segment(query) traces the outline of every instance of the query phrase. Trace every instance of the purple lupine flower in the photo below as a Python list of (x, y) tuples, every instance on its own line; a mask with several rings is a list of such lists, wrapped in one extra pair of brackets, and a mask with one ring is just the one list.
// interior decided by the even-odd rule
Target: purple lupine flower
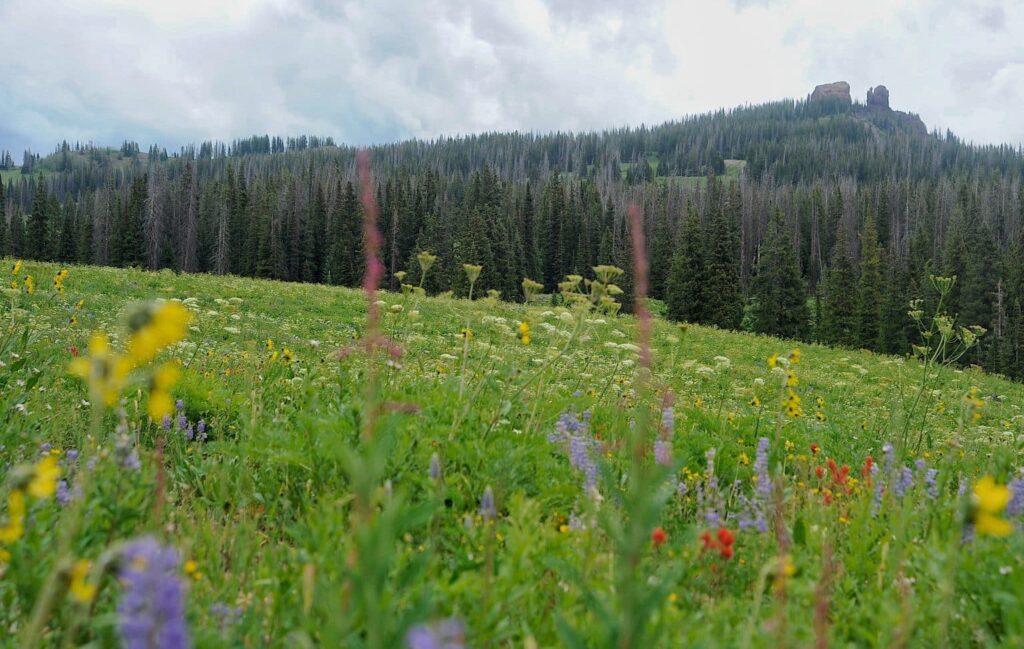
[(485, 520), (493, 520), (497, 515), (492, 488), (487, 486), (481, 499), (480, 509), (480, 513)]
[(126, 546), (122, 552), (120, 578), (124, 588), (118, 607), (118, 625), (123, 645), (127, 649), (184, 649), (190, 646), (189, 634), (185, 619), (185, 588), (179, 575), (180, 555), (174, 547), (164, 545), (151, 537), (142, 537)]
[(180, 412), (184, 410), (184, 404), (183, 400), (179, 399), (177, 400), (176, 401), (176, 410)]
[(73, 463), (78, 459), (79, 453), (77, 449), (72, 448), (68, 450), (65, 454), (65, 458), (68, 463)]
[(71, 491), (66, 480), (63, 479), (58, 481), (56, 488), (56, 492), (55, 497), (59, 505), (62, 507), (66, 506), (72, 500)]
[(133, 448), (124, 458), (122, 461), (122, 466), (137, 472), (141, 467), (141, 462), (137, 450)]
[(52, 444), (45, 442), (39, 445), (39, 452), (41, 458), (47, 456), (52, 448)]
[(931, 499), (937, 499), (939, 495), (939, 490), (936, 479), (939, 470), (932, 468), (926, 470), (924, 480), (927, 493)]
[(581, 518), (576, 515), (575, 513), (571, 513), (569, 518), (568, 525), (569, 529), (573, 531), (580, 531), (586, 528)]
[(881, 505), (885, 490), (884, 480), (880, 477), (881, 471), (878, 464), (873, 464), (871, 468), (871, 478), (874, 485), (874, 491), (872, 505), (872, 516), (877, 515)]
[(914, 473), (909, 467), (904, 466), (900, 471), (897, 479), (894, 485), (894, 494), (897, 498), (901, 498), (913, 487)]
[(465, 649), (465, 632), (463, 624), (454, 617), (428, 625), (418, 625), (411, 628), (405, 638), (408, 649)]
[(1005, 510), (1006, 517), (1017, 517), (1024, 513), (1024, 478), (1017, 478), (1009, 482), (1008, 486), (1011, 492), (1011, 498)]
[(223, 602), (217, 602), (210, 606), (210, 614), (217, 619), (220, 630), (223, 631), (238, 622), (242, 615), (242, 609), (239, 607), (232, 607)]
[(669, 466), (672, 462), (672, 449), (671, 442), (660, 438), (655, 440), (654, 445), (654, 454), (657, 464), (664, 466)]
[(688, 487), (685, 480), (681, 480), (678, 482), (677, 491), (678, 495), (681, 497), (685, 496), (688, 491)]
[(187, 417), (183, 414), (179, 414), (177, 418), (177, 422), (179, 430), (184, 430), (189, 424)]
[(758, 441), (755, 458), (754, 471), (757, 478), (757, 494), (762, 503), (767, 503), (771, 500), (772, 494), (772, 488), (768, 465), (769, 461), (769, 446), (770, 442), (767, 437), (761, 437)]
[(201, 439), (205, 440), (206, 436), (206, 428), (207, 426), (205, 420), (201, 419), (197, 422), (196, 427), (197, 431)]
[(193, 427), (190, 423), (185, 430), (185, 436), (186, 440), (191, 441), (195, 440), (195, 432)]
[(161, 424), (164, 431), (171, 429), (171, 419), (170, 415), (164, 415)]
[(569, 439), (569, 452), (571, 465), (575, 468), (582, 471), (585, 476), (585, 485), (588, 490), (596, 486), (597, 480), (598, 467), (596, 462), (590, 453), (591, 440), (583, 435), (572, 435)]
[(439, 481), (441, 477), (441, 467), (438, 453), (434, 452), (430, 459), (428, 474), (431, 480), (435, 482)]
[(670, 435), (674, 432), (674, 408), (671, 406), (666, 406), (662, 411), (661, 426), (663, 431)]

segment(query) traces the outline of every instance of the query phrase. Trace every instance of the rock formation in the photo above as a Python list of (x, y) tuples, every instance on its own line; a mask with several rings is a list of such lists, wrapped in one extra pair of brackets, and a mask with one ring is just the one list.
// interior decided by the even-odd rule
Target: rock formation
[(886, 110), (890, 110), (889, 101), (889, 90), (883, 85), (879, 85), (869, 89), (867, 93), (867, 106), (881, 108)]
[(817, 85), (811, 95), (811, 100), (817, 100), (833, 98), (837, 98), (846, 103), (852, 103), (849, 84), (845, 81), (839, 81), (832, 83)]

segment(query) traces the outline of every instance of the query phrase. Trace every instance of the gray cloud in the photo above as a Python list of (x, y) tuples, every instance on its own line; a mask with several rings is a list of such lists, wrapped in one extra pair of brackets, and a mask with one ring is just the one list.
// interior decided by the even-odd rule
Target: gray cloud
[(125, 138), (174, 146), (203, 139), (230, 139), (256, 133), (317, 133), (355, 144), (493, 130), (576, 130), (655, 122), (725, 106), (807, 94), (816, 82), (847, 79), (858, 98), (872, 85), (884, 83), (891, 89), (894, 106), (919, 112), (927, 122), (981, 142), (1024, 141), (1024, 52), (1012, 36), (1024, 31), (1024, 15), (1015, 3), (912, 0), (895, 7), (883, 0), (841, 4), (804, 0), (648, 0), (630, 3), (613, 0), (544, 0), (411, 3), (399, 0), (333, 2), (329, 0), (180, 0), (176, 2), (125, 0), (66, 0), (56, 3), (10, 0), (0, 3), (0, 40), (6, 50), (25, 54), (7, 58), (0, 100), (0, 148), (48, 150), (62, 138), (115, 145)]

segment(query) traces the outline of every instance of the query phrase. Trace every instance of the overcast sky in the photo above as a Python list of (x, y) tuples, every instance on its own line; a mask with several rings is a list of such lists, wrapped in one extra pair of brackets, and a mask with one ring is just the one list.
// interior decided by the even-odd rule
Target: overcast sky
[(807, 95), (816, 83), (845, 79), (862, 102), (869, 85), (887, 84), (893, 108), (918, 112), (931, 130), (939, 126), (974, 142), (1024, 142), (1024, 3), (1017, 0), (621, 0), (367, 0), (361, 3), (317, 0), (0, 0), (0, 148), (13, 149), (19, 163), (23, 147), (48, 153), (62, 139), (117, 145), (125, 138), (172, 147), (208, 139), (227, 140), (256, 133), (333, 135), (339, 142), (359, 144), (494, 130), (579, 130), (652, 123), (723, 107)]

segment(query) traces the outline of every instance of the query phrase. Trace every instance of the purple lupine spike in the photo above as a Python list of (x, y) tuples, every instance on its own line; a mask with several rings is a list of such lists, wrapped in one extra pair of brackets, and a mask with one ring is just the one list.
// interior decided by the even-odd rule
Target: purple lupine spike
[(1006, 516), (1011, 517), (1017, 517), (1024, 514), (1024, 478), (1017, 478), (1009, 482), (1008, 486), (1011, 493), (1011, 498), (1005, 510)]
[(661, 425), (662, 429), (666, 434), (671, 435), (674, 431), (674, 408), (671, 406), (667, 406), (662, 410)]
[(185, 436), (188, 441), (193, 441), (195, 438), (195, 432), (193, 427), (190, 423), (185, 430)]
[(914, 477), (913, 471), (909, 467), (903, 466), (893, 487), (894, 494), (897, 498), (901, 498), (913, 487)]
[(765, 437), (759, 438), (755, 457), (754, 470), (757, 480), (757, 486), (756, 490), (759, 497), (763, 503), (770, 502), (772, 495), (772, 488), (768, 465), (769, 461), (769, 447), (770, 443), (769, 439)]
[(72, 500), (71, 491), (67, 482), (68, 481), (62, 479), (57, 482), (55, 498), (61, 507), (65, 506)]
[(183, 414), (179, 414), (177, 418), (177, 423), (179, 430), (183, 430), (187, 427), (189, 423), (187, 417)]
[(441, 467), (439, 455), (435, 451), (432, 455), (430, 459), (428, 474), (431, 480), (435, 482), (439, 481), (441, 477)]
[(176, 401), (176, 409), (179, 413), (180, 412), (184, 410), (184, 404), (183, 400), (179, 399), (177, 400)]
[(407, 634), (405, 640), (408, 649), (465, 649), (465, 632), (463, 624), (458, 619), (450, 618), (428, 625), (418, 625), (411, 628)]
[(659, 438), (654, 441), (654, 454), (656, 463), (662, 466), (669, 466), (672, 462), (672, 444), (667, 440)]
[(171, 419), (170, 415), (164, 415), (161, 424), (164, 431), (171, 429)]
[(480, 510), (481, 516), (486, 520), (493, 520), (497, 515), (492, 488), (487, 486), (481, 499)]
[(164, 545), (151, 537), (142, 537), (127, 545), (121, 553), (120, 579), (123, 585), (123, 592), (118, 607), (118, 626), (123, 645), (127, 649), (185, 649), (191, 645), (185, 618), (185, 588), (179, 574), (180, 555), (174, 547)]
[(932, 468), (926, 470), (924, 480), (926, 488), (926, 491), (930, 498), (937, 499), (939, 495), (939, 490), (936, 478), (939, 470)]

